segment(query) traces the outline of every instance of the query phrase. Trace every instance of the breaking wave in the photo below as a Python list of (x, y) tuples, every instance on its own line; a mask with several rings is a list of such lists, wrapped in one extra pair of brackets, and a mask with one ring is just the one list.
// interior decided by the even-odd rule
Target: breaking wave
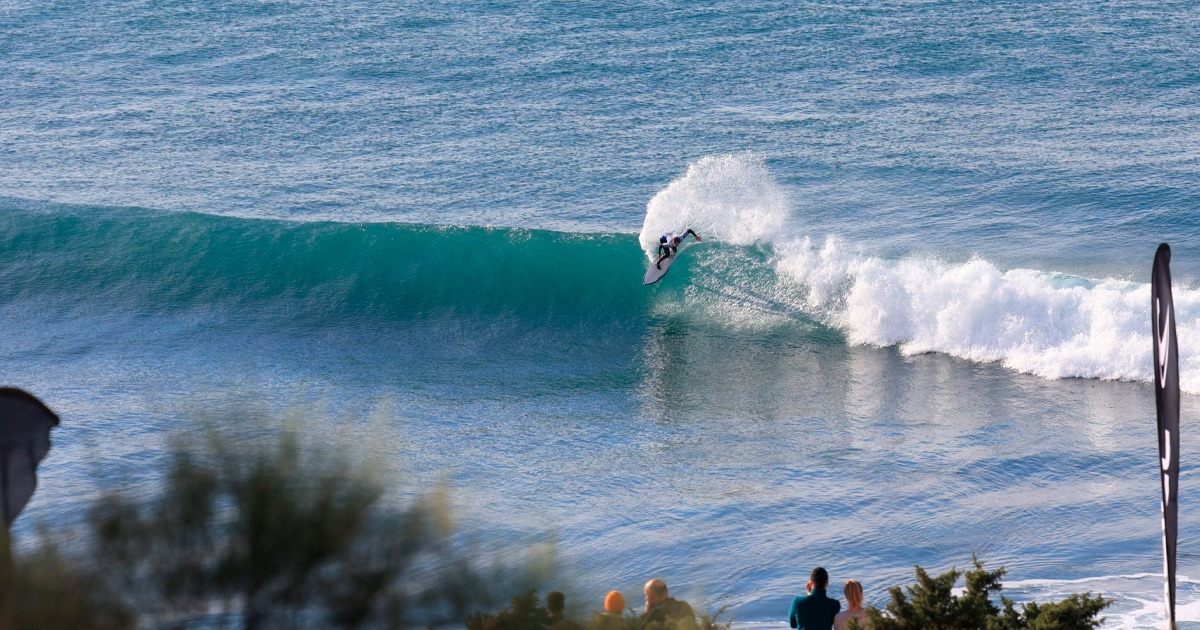
[[(872, 255), (839, 238), (806, 236), (785, 189), (773, 179), (760, 156), (745, 153), (702, 158), (650, 201), (641, 234), (579, 234), (527, 229), (403, 224), (277, 221), (127, 209), (45, 206), (8, 200), (0, 217), (0, 302), (48, 310), (117, 309), (157, 312), (192, 309), (236, 309), (238, 316), (303, 321), (491, 316), (500, 313), (528, 319), (531, 330), (547, 318), (584, 322), (680, 317), (709, 325), (810, 334), (815, 326), (852, 345), (895, 346), (905, 354), (936, 352), (1046, 377), (1150, 381), (1149, 284), (1113, 279), (1091, 279), (1035, 269), (1002, 269), (982, 258), (956, 264), (929, 258), (886, 258)], [(1200, 395), (1200, 289), (1175, 287), (1182, 388)], [(689, 227), (705, 236), (661, 284), (646, 288), (639, 279), (659, 233)]]

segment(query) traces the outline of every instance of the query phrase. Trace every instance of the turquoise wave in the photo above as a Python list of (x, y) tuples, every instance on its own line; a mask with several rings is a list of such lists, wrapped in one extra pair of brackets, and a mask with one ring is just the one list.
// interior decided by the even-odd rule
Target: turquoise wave
[(640, 285), (646, 261), (634, 234), (579, 234), (523, 229), (382, 223), (360, 224), (261, 220), (199, 214), (104, 208), (43, 211), (11, 208), (0, 214), (0, 298), (7, 304), (32, 301), (42, 304), (136, 309), (156, 312), (196, 308), (232, 307), (296, 318), (340, 316), (397, 317), (532, 311), (544, 316), (626, 317), (645, 308), (654, 290)]
[[(455, 321), (445, 330), (454, 335), (461, 318), (477, 317), (469, 330), (493, 329), (508, 314), (514, 326), (501, 328), (517, 342), (553, 328), (571, 335), (609, 335), (620, 327), (664, 323), (709, 327), (740, 337), (898, 348), (904, 354), (936, 352), (1050, 378), (1078, 377), (1148, 382), (1150, 345), (1145, 323), (1148, 286), (1120, 279), (1088, 279), (1032, 269), (1002, 269), (980, 258), (956, 264), (925, 258), (887, 259), (864, 253), (836, 238), (820, 244), (804, 238), (780, 245), (721, 243), (716, 233), (688, 251), (663, 282), (648, 288), (640, 284), (647, 260), (634, 234), (568, 233), (529, 229), (380, 223), (304, 222), (109, 208), (10, 206), (0, 213), (0, 304), (40, 318), (66, 315), (213, 313), (216, 321), (237, 325), (339, 327), (403, 321)], [(1200, 393), (1200, 343), (1182, 333), (1199, 327), (1200, 290), (1179, 285), (1175, 291), (1184, 391)]]

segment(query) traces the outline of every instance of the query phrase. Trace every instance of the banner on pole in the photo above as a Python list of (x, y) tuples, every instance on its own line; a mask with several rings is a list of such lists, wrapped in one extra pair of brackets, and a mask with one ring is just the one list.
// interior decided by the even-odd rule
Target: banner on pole
[(1178, 367), (1178, 355), (1169, 263), (1171, 250), (1166, 243), (1159, 245), (1154, 261), (1152, 273), (1151, 300), (1155, 385), (1162, 499), (1162, 517), (1165, 589), (1166, 625), (1167, 630), (1175, 630), (1175, 584), (1178, 507), (1179, 451), (1179, 413), (1180, 397)]

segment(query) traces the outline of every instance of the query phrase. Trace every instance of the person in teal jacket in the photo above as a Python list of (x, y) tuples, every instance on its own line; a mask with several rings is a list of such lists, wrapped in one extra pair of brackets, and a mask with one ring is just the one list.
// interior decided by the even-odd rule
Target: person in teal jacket
[(799, 630), (832, 630), (834, 618), (840, 610), (842, 604), (835, 599), (829, 598), (826, 594), (826, 588), (829, 580), (827, 571), (823, 568), (817, 567), (811, 573), (810, 580), (807, 584), (808, 596), (798, 596), (793, 601), (789, 615), (790, 626)]

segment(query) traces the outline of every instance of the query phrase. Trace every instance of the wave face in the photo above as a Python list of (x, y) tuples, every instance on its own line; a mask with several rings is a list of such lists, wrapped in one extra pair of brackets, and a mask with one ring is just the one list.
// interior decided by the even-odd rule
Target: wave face
[(629, 235), (569, 234), (531, 230), (392, 224), (309, 223), (231, 218), (189, 213), (167, 214), (145, 211), (77, 208), (50, 212), (9, 211), (3, 214), (0, 247), (5, 253), (0, 298), (8, 303), (30, 300), (55, 304), (162, 311), (233, 306), (254, 313), (293, 318), (363, 317), (386, 318), (505, 312), (534, 312), (544, 316), (625, 316), (645, 303), (638, 281), (643, 265)]

